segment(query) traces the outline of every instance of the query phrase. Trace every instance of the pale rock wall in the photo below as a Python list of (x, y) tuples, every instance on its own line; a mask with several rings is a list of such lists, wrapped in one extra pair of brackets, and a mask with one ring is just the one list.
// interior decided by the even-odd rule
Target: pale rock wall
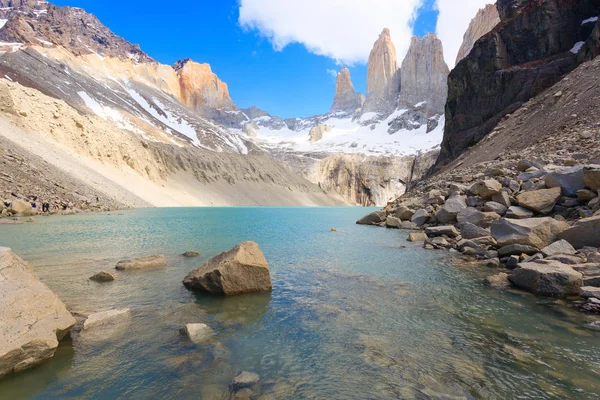
[(400, 82), (396, 50), (391, 38), (389, 29), (385, 28), (380, 35), (373, 48), (370, 54), (368, 62), (367, 85), (367, 95), (363, 109), (363, 113), (370, 112), (383, 112), (390, 111), (393, 107), (400, 90)]
[(459, 50), (456, 60), (456, 64), (457, 64), (470, 53), (476, 41), (483, 36), (491, 31), (500, 21), (500, 17), (496, 5), (492, 4), (488, 4), (484, 8), (480, 9), (469, 25), (469, 26), (463, 38), (463, 42)]

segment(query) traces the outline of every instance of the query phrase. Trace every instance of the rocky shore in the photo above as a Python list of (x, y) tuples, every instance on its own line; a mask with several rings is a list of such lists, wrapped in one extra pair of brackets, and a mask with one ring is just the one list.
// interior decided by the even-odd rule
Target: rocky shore
[(413, 230), (407, 240), (422, 242), (425, 249), (446, 249), (469, 262), (475, 261), (491, 273), (486, 283), (501, 289), (515, 287), (538, 295), (571, 300), (573, 306), (587, 313), (600, 314), (600, 199), (600, 166), (595, 164), (579, 164), (571, 158), (537, 159), (506, 158), (448, 172), (431, 178), (379, 211), (365, 216), (356, 223), (361, 224)]

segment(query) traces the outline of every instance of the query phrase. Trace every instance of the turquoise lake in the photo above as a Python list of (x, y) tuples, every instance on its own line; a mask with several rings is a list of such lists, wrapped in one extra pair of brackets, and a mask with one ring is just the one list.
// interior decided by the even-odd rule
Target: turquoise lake
[[(372, 210), (359, 208), (172, 208), (54, 217), (37, 217), (34, 223), (0, 226), (0, 246), (10, 247), (33, 266), (37, 276), (61, 297), (71, 311), (85, 314), (108, 309), (131, 308), (132, 320), (102, 334), (76, 337), (62, 343), (53, 359), (41, 366), (0, 380), (0, 399), (228, 399), (231, 380), (243, 370), (260, 375), (260, 389), (252, 399), (600, 399), (600, 332), (585, 328), (591, 317), (574, 311), (561, 301), (539, 298), (517, 291), (501, 292), (484, 286), (483, 278), (497, 271), (480, 267), (457, 266), (448, 260), (449, 252), (427, 251), (406, 241), (409, 232), (356, 225), (355, 220)], [(258, 243), (270, 264), (273, 292), (219, 299), (188, 291), (181, 283), (186, 274), (213, 256), (247, 239)], [(159, 253), (166, 256), (168, 268), (139, 272), (118, 272), (115, 282), (99, 284), (87, 279), (101, 269), (113, 270), (118, 260)], [(196, 322), (206, 323), (216, 332), (211, 343), (195, 346), (178, 332), (183, 325)], [(180, 255), (187, 250), (201, 251), (201, 257), (188, 259)]]

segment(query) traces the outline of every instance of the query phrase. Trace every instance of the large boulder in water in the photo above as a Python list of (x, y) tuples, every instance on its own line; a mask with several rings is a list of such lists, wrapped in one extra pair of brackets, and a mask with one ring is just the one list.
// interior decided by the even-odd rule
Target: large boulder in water
[(212, 258), (201, 267), (194, 270), (187, 275), (183, 282), (185, 286), (191, 289), (198, 289), (213, 294), (226, 296), (252, 292), (268, 291), (272, 289), (269, 267), (265, 258), (258, 245), (253, 242), (243, 242), (231, 249)]
[(166, 267), (166, 263), (164, 255), (153, 255), (144, 257), (131, 259), (118, 262), (116, 266), (116, 270), (136, 270), (158, 268)]
[(521, 288), (536, 294), (553, 297), (565, 297), (578, 294), (580, 289), (583, 285), (583, 275), (579, 272), (575, 271), (571, 266), (555, 261), (538, 260), (540, 261), (525, 263), (521, 263), (509, 278), (512, 283)]
[(504, 246), (513, 244), (517, 244), (531, 246), (541, 249), (555, 242), (559, 234), (569, 228), (568, 223), (548, 217), (542, 218), (534, 218), (518, 220), (508, 219), (502, 219), (491, 224), (491, 234), (497, 241), (499, 246)]
[(386, 213), (383, 211), (377, 211), (379, 212), (374, 212), (369, 214), (362, 218), (357, 221), (356, 224), (363, 225), (377, 225), (385, 221), (386, 221)]
[(560, 239), (564, 239), (577, 249), (580, 249), (584, 247), (600, 247), (600, 215), (579, 220), (571, 227), (558, 235)]
[(12, 372), (17, 372), (39, 364), (53, 356), (60, 340), (67, 334), (76, 321), (59, 298), (44, 284), (35, 278), (28, 264), (7, 248), (0, 248), (0, 377)]
[(17, 214), (23, 216), (29, 216), (33, 215), (33, 209), (30, 203), (22, 200), (16, 199), (15, 199), (11, 201), (11, 205), (9, 209), (9, 212), (13, 214)]

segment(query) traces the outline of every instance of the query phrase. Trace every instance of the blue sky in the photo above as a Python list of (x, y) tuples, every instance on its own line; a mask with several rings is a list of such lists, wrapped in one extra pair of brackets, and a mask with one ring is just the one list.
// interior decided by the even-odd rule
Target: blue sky
[[(117, 34), (131, 42), (140, 44), (143, 50), (159, 62), (172, 65), (177, 60), (189, 57), (198, 62), (208, 62), (220, 78), (228, 84), (231, 96), (240, 109), (254, 105), (275, 115), (286, 117), (305, 117), (327, 112), (331, 105), (335, 88), (335, 79), (328, 70), (338, 70), (342, 65), (331, 58), (310, 53), (303, 45), (296, 43), (289, 44), (280, 51), (275, 51), (271, 42), (257, 31), (242, 28), (239, 23), (239, 0), (200, 1), (196, 0), (183, 0), (173, 3), (151, 0), (101, 0), (54, 0), (53, 4), (80, 7), (94, 14), (107, 26)], [(433, 0), (425, 0), (414, 23), (414, 33), (420, 36), (435, 30), (438, 13), (433, 6)], [(366, 92), (366, 65), (357, 63), (349, 66), (356, 90)], [(398, 54), (399, 63), (405, 54)], [(377, 40), (376, 34), (370, 42)]]

